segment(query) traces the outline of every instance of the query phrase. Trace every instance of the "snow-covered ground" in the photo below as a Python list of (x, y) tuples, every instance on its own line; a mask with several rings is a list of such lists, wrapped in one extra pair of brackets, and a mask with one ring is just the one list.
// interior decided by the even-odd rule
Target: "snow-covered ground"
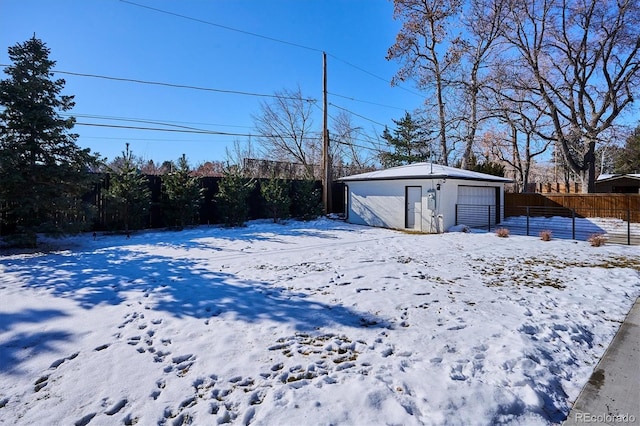
[(13, 254), (0, 257), (0, 424), (150, 425), (165, 424), (360, 425), (383, 424), (545, 424), (561, 422), (636, 298), (640, 295), (640, 253), (637, 246), (610, 245), (594, 248), (587, 243), (568, 240), (541, 241), (536, 237), (499, 238), (492, 233), (458, 233), (419, 235), (323, 220), (279, 225), (256, 221), (241, 229), (206, 227), (180, 232), (141, 232), (127, 239), (123, 236), (81, 236), (58, 241), (58, 249), (47, 253)]
[[(536, 236), (543, 230), (552, 230), (553, 235), (559, 238), (572, 238), (575, 234), (575, 239), (584, 241), (594, 234), (600, 234), (605, 236), (610, 240), (625, 244), (630, 236), (632, 243), (640, 244), (640, 223), (628, 222), (622, 219), (610, 218), (577, 218), (573, 219), (569, 217), (550, 216), (552, 217), (529, 217), (529, 235)], [(516, 217), (507, 217), (499, 226), (504, 227), (510, 230), (512, 234), (521, 235), (526, 235), (527, 224), (527, 220), (526, 216), (518, 216)]]

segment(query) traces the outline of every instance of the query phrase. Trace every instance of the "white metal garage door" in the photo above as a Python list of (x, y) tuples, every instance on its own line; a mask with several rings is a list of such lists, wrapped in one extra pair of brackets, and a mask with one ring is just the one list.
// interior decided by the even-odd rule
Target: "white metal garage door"
[(496, 220), (496, 187), (463, 186), (458, 186), (457, 211), (457, 224), (464, 224), (473, 227), (485, 227), (490, 224), (495, 226)]

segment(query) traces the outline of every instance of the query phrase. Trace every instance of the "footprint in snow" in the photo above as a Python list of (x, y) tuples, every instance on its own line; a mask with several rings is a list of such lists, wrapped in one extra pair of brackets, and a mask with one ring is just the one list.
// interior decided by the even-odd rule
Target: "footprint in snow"
[(49, 377), (48, 375), (44, 375), (46, 376), (42, 376), (38, 379), (36, 381), (34, 384), (34, 392), (39, 392), (43, 387), (47, 386)]
[(194, 364), (196, 357), (192, 354), (185, 355), (179, 356), (172, 358), (172, 361), (175, 366), (169, 366), (165, 368), (165, 372), (169, 372), (173, 370), (174, 367), (177, 371), (177, 376), (181, 377), (185, 376), (189, 371), (191, 366)]
[(50, 365), (50, 369), (54, 369), (58, 368), (61, 364), (68, 360), (72, 360), (76, 358), (79, 354), (78, 352), (75, 353), (67, 357), (61, 358), (55, 361)]
[(141, 340), (141, 336), (132, 336), (134, 337), (130, 337), (127, 342), (129, 345), (133, 345), (134, 346), (138, 344), (139, 344), (140, 340)]
[(74, 423), (74, 426), (84, 426), (88, 424), (96, 415), (98, 413), (91, 413), (86, 415)]
[(113, 405), (112, 407), (105, 411), (105, 415), (111, 416), (117, 413), (124, 408), (128, 401), (127, 399), (122, 399)]

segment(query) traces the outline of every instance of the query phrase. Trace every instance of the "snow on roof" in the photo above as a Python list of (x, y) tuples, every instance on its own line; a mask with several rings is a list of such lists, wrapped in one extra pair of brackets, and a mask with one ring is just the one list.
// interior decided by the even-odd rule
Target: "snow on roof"
[(423, 162), (381, 170), (349, 176), (338, 179), (340, 181), (390, 180), (405, 179), (445, 179), (443, 178), (485, 181), (500, 182), (511, 182), (513, 180), (497, 176), (466, 170), (435, 164)]
[(598, 181), (604, 181), (612, 179), (625, 178), (639, 179), (640, 181), (640, 175), (639, 173), (633, 174), (635, 173), (631, 173), (629, 174), (602, 174), (595, 180)]

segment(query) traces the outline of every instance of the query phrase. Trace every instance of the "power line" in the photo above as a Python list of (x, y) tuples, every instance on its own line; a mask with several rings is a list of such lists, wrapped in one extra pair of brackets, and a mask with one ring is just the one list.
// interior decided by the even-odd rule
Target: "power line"
[(156, 131), (171, 132), (182, 133), (205, 134), (213, 135), (232, 136), (242, 136), (251, 137), (256, 135), (249, 134), (245, 134), (226, 132), (213, 131), (198, 129), (191, 128), (175, 129), (157, 128), (134, 126), (117, 125), (111, 124), (90, 123), (76, 122), (75, 125), (110, 128), (125, 129), (137, 130)]
[[(295, 97), (270, 94), (264, 94), (251, 92), (211, 88), (196, 86), (161, 82), (127, 78), (107, 76), (94, 74), (81, 73), (57, 70), (50, 70), (54, 73), (77, 76), (104, 79), (108, 80), (128, 82), (142, 84), (163, 86), (167, 87), (206, 91), (230, 94), (234, 94), (248, 96), (295, 100), (300, 99)], [(315, 103), (317, 100), (309, 98), (302, 98), (303, 101)], [(9, 66), (5, 64), (0, 64), (0, 66)]]
[[(280, 136), (274, 135), (264, 135), (223, 132), (210, 131), (191, 127), (174, 125), (169, 121), (164, 121), (144, 119), (120, 117), (105, 116), (89, 114), (73, 114), (63, 113), (62, 116), (111, 120), (141, 123), (155, 124), (165, 126), (172, 126), (184, 130), (184, 133), (210, 134), (226, 136), (261, 137), (273, 138)], [(138, 126), (130, 126), (112, 125), (93, 123), (76, 123), (75, 124), (87, 126), (114, 128), (122, 128), (136, 130), (164, 131), (169, 129), (142, 127)], [(95, 139), (132, 140), (165, 141), (179, 141), (174, 139), (155, 139), (133, 138), (99, 137), (81, 136), (85, 138)], [(318, 134), (314, 137), (308, 137), (304, 139), (316, 140), (321, 137), (321, 132), (311, 132)], [(370, 142), (364, 139), (352, 138), (354, 140), (364, 142)], [(248, 126), (229, 126), (229, 127), (252, 128)], [(186, 123), (191, 124), (196, 124), (215, 125), (206, 123)], [(336, 117), (330, 116), (334, 121)], [(195, 140), (182, 140), (185, 141), (197, 141)], [(174, 131), (180, 133), (180, 129)], [(220, 126), (227, 126), (225, 125), (214, 124)], [(343, 141), (337, 143), (345, 144)]]
[(387, 126), (384, 124), (371, 119), (356, 113), (345, 108), (332, 103), (328, 104), (334, 107), (350, 113), (365, 120), (369, 121), (373, 123), (385, 127), (383, 126)]
[(158, 120), (137, 118), (121, 117), (107, 116), (88, 114), (73, 114), (65, 113), (61, 116), (71, 117), (86, 118), (104, 120), (121, 121), (141, 123), (152, 124), (194, 130), (204, 130), (186, 126), (180, 125), (172, 123), (197, 124), (209, 126), (235, 127), (240, 128), (253, 128), (249, 126), (227, 125), (204, 123), (198, 123), (162, 120)]
[[(110, 125), (94, 123), (74, 123), (77, 125), (113, 128), (152, 131), (158, 131), (182, 133), (189, 133), (225, 136), (267, 138), (278, 138), (278, 135), (260, 135), (233, 133), (224, 132), (204, 131), (152, 128), (133, 126)], [(144, 138), (116, 137), (100, 137), (82, 136), (83, 139), (123, 140), (136, 141), (176, 142), (200, 142), (197, 140), (160, 139)], [(381, 149), (371, 146), (367, 146), (356, 144), (352, 142), (347, 142), (335, 140), (337, 144), (356, 147), (373, 151), (380, 153), (387, 152)], [(307, 137), (303, 139), (317, 140), (320, 137)], [(354, 138), (353, 140), (368, 142), (365, 140)]]
[[(105, 79), (107, 80), (128, 82), (151, 85), (157, 85), (176, 88), (182, 88), (196, 90), (217, 92), (221, 93), (260, 97), (265, 97), (278, 99), (299, 100), (300, 98), (291, 96), (287, 96), (241, 91), (225, 89), (219, 89), (196, 86), (172, 83), (161, 82), (110, 76), (74, 72), (57, 70), (52, 70), (52, 72), (62, 74), (85, 77)], [(355, 98), (330, 92), (327, 93), (330, 95), (357, 102), (370, 104), (398, 110), (405, 110), (407, 109), (398, 107)], [(302, 98), (303, 101), (315, 103), (317, 100), (310, 98)], [(0, 66), (9, 66), (5, 64), (0, 64)]]
[[(208, 21), (169, 11), (140, 4), (126, 0), (120, 0), (121, 2), (142, 8), (177, 17), (212, 26), (247, 35), (307, 50), (322, 53), (324, 50), (264, 35), (223, 25)], [(331, 53), (325, 53), (329, 56), (355, 69), (382, 81), (386, 83), (393, 84), (390, 80), (375, 74), (363, 68), (349, 62)], [(407, 92), (422, 98), (423, 95), (408, 89), (395, 83), (395, 86)]]
[[(365, 69), (355, 65), (332, 54), (327, 53), (329, 56), (354, 68), (375, 78), (390, 84), (390, 85), (394, 85), (391, 81), (383, 77), (377, 75)], [(422, 98), (423, 95), (413, 91), (401, 86), (396, 83), (395, 86), (407, 92)]]
[[(240, 95), (261, 97), (277, 99), (299, 100), (301, 99), (293, 96), (271, 95), (262, 93), (248, 92), (236, 90), (219, 89), (181, 84), (169, 83), (128, 78), (107, 76), (105, 75), (80, 73), (70, 71), (52, 70), (53, 73), (70, 75), (82, 77), (88, 77), (116, 81), (122, 81), (132, 83), (144, 84), (187, 89)], [(400, 110), (406, 110), (403, 108), (387, 105), (375, 102), (362, 100), (347, 96), (329, 92), (330, 95), (349, 100), (389, 108)], [(375, 121), (340, 106), (330, 103), (334, 107), (347, 111), (354, 115), (379, 125), (384, 126), (384, 124)], [(301, 100), (315, 104), (317, 101), (311, 98), (302, 98)], [(0, 67), (9, 66), (6, 64), (0, 64)], [(105, 118), (103, 117), (89, 117), (92, 118)], [(246, 127), (244, 126), (230, 126), (233, 127)], [(165, 124), (163, 123), (150, 123), (153, 124)]]
[(120, 137), (110, 137), (88, 136), (82, 136), (82, 139), (110, 140), (140, 141), (159, 142), (201, 142), (201, 140), (195, 139), (168, 139), (146, 138), (142, 138)]
[[(229, 136), (239, 137), (262, 138), (280, 138), (283, 136), (277, 135), (268, 135), (245, 133), (222, 132), (218, 131), (198, 129), (191, 129), (187, 128), (177, 129), (155, 128), (151, 127), (131, 126), (110, 124), (92, 123), (76, 122), (75, 125), (120, 129), (167, 132), (176, 133), (201, 134), (206, 135)], [(302, 139), (317, 140), (317, 137), (302, 137)]]
[(400, 107), (383, 104), (371, 101), (363, 100), (343, 95), (337, 94), (332, 92), (328, 92), (329, 95), (349, 100), (357, 102), (369, 104), (397, 110), (406, 111), (406, 108), (400, 108)]
[(369, 147), (361, 145), (345, 142), (337, 142), (338, 144), (351, 146), (376, 152), (377, 153), (386, 153), (387, 151), (382, 150), (378, 148), (373, 147)]
[[(176, 88), (182, 88), (196, 90), (217, 92), (221, 93), (260, 97), (265, 97), (279, 99), (297, 100), (301, 98), (290, 96), (286, 96), (271, 94), (267, 94), (234, 90), (210, 88), (204, 87), (181, 84), (161, 82), (110, 76), (95, 74), (80, 73), (76, 72), (57, 70), (52, 70), (54, 73), (93, 78), (97, 78), (115, 81), (119, 81), (143, 84), (152, 85), (157, 85)], [(332, 92), (328, 92), (330, 95), (357, 102), (370, 104), (398, 110), (407, 110), (404, 108), (388, 105), (371, 101), (363, 100), (344, 95), (337, 94)], [(317, 100), (310, 98), (302, 98), (303, 101), (310, 102), (317, 102)], [(6, 64), (0, 64), (0, 66), (9, 66)]]
[(267, 36), (219, 24), (188, 16), (140, 4), (125, 0), (120, 0), (121, 2), (162, 13), (173, 16), (212, 26), (260, 38), (279, 43), (317, 52), (322, 52), (322, 50), (315, 48)]

